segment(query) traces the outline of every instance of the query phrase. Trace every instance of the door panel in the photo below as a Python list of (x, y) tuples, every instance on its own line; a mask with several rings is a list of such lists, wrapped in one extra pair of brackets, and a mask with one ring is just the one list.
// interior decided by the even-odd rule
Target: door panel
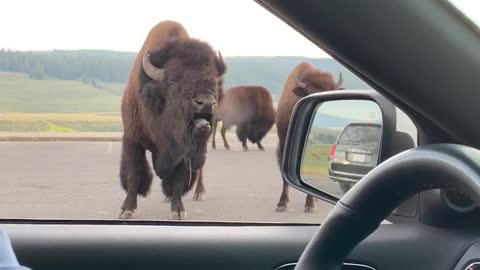
[[(250, 225), (241, 226), (224, 224), (220, 226), (196, 225), (158, 225), (71, 225), (8, 224), (0, 226), (10, 235), (19, 260), (23, 264), (36, 270), (49, 269), (169, 269), (274, 269), (282, 265), (296, 262), (318, 227), (295, 225), (290, 226)], [(474, 240), (472, 235), (454, 233), (432, 227), (415, 225), (382, 225), (377, 231), (358, 246), (350, 255), (346, 262), (364, 264), (373, 266), (377, 269), (452, 269)]]

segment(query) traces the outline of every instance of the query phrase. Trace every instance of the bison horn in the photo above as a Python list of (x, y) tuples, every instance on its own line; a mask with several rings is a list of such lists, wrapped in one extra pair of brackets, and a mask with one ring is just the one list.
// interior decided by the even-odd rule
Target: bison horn
[(143, 68), (148, 77), (149, 77), (154, 80), (158, 81), (162, 81), (165, 75), (165, 72), (163, 68), (159, 68), (154, 66), (150, 61), (150, 54), (147, 49), (144, 55), (142, 65), (143, 63)]
[(338, 81), (335, 85), (335, 89), (339, 89), (343, 83), (343, 77), (341, 72), (339, 72), (339, 77)]
[(306, 83), (301, 81), (297, 78), (296, 81), (297, 86), (303, 89), (306, 89)]
[(216, 78), (216, 81), (217, 85), (221, 85), (223, 82), (223, 74), (224, 74), (226, 70), (226, 66), (224, 62), (223, 57), (220, 51), (218, 50), (217, 49), (216, 63), (219, 74)]
[(222, 54), (221, 55), (220, 51), (217, 51), (217, 53), (215, 61), (216, 67), (218, 72), (218, 76), (223, 76), (225, 73), (227, 69), (227, 67), (224, 61)]

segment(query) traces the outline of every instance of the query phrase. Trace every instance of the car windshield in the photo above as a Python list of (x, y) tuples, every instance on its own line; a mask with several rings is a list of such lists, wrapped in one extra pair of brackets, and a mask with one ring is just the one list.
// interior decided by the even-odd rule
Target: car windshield
[(378, 145), (379, 140), (381, 133), (381, 127), (374, 125), (349, 125), (342, 134), (340, 138), (339, 144), (358, 145), (369, 145), (374, 146)]
[[(0, 218), (18, 218), (88, 220), (100, 219), (228, 221), (243, 222), (320, 223), (333, 206), (289, 187), (283, 183), (280, 167), (291, 113), (295, 104), (302, 96), (323, 90), (365, 90), (371, 87), (284, 22), (253, 1), (194, 0), (82, 1), (44, 0), (3, 1), (0, 22), (0, 209)], [(307, 163), (311, 172), (327, 174), (330, 148), (347, 124), (364, 122), (345, 108), (336, 107), (332, 110), (338, 117), (323, 114)], [(341, 142), (369, 143), (378, 140), (380, 129), (376, 127), (351, 126)], [(362, 102), (352, 101), (349, 106), (362, 108)]]

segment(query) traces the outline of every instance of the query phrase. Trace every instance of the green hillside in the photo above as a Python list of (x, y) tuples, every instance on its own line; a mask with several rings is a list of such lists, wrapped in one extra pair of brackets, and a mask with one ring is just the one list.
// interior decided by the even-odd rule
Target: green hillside
[(0, 112), (44, 113), (81, 113), (104, 112), (119, 112), (121, 94), (123, 90), (123, 84), (113, 83), (102, 83), (101, 87), (97, 88), (78, 81), (72, 81), (51, 79), (45, 80), (33, 80), (27, 74), (17, 73), (0, 72)]

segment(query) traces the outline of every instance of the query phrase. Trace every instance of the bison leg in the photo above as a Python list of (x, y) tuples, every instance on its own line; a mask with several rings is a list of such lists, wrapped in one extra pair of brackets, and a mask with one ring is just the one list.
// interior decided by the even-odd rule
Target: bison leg
[(216, 149), (216, 139), (215, 139), (217, 127), (219, 121), (215, 118), (213, 122), (213, 125), (212, 129), (213, 127), (212, 136), (212, 148), (215, 149)]
[(162, 181), (162, 185), (164, 193), (167, 197), (171, 198), (171, 213), (172, 219), (181, 220), (187, 219), (187, 214), (182, 201), (182, 197), (193, 185), (192, 181), (195, 181), (196, 176), (193, 172), (191, 176), (190, 171), (185, 165), (182, 161), (174, 170), (171, 175)]
[(305, 208), (304, 212), (307, 213), (314, 213), (315, 207), (314, 199), (313, 196), (309, 195), (307, 195), (306, 199)]
[(262, 144), (261, 145), (261, 141), (258, 141), (257, 144), (259, 150), (264, 151), (265, 151), (265, 150)]
[(279, 212), (283, 212), (287, 210), (287, 204), (289, 201), (289, 187), (288, 183), (284, 181), (282, 193), (279, 201), (277, 205), (276, 211)]
[(242, 143), (242, 147), (244, 151), (248, 151), (247, 141), (245, 140), (243, 140)]
[(226, 139), (226, 132), (227, 128), (224, 122), (221, 129), (221, 135), (224, 143), (224, 147), (228, 150), (230, 150), (230, 147)]
[(122, 147), (122, 151), (120, 171), (120, 177), (122, 186), (127, 193), (126, 197), (121, 207), (121, 210), (119, 214), (119, 219), (128, 219), (132, 218), (137, 207), (137, 199), (138, 195), (147, 196), (152, 182), (153, 177), (145, 155), (145, 149), (140, 145), (124, 140)]
[(240, 124), (242, 125), (237, 125), (237, 136), (241, 143), (244, 151), (248, 151), (247, 141), (249, 130), (249, 129), (248, 125), (246, 125)]
[(266, 151), (261, 143), (261, 142), (271, 128), (272, 127), (272, 123), (271, 122), (267, 122), (263, 120), (258, 120), (253, 122), (250, 126), (249, 133), (249, 139), (252, 143), (256, 143), (258, 147), (261, 151)]
[(196, 201), (201, 201), (205, 200), (205, 189), (203, 181), (203, 168), (199, 170), (198, 170), (196, 174), (197, 179), (196, 188), (195, 188), (193, 200)]

